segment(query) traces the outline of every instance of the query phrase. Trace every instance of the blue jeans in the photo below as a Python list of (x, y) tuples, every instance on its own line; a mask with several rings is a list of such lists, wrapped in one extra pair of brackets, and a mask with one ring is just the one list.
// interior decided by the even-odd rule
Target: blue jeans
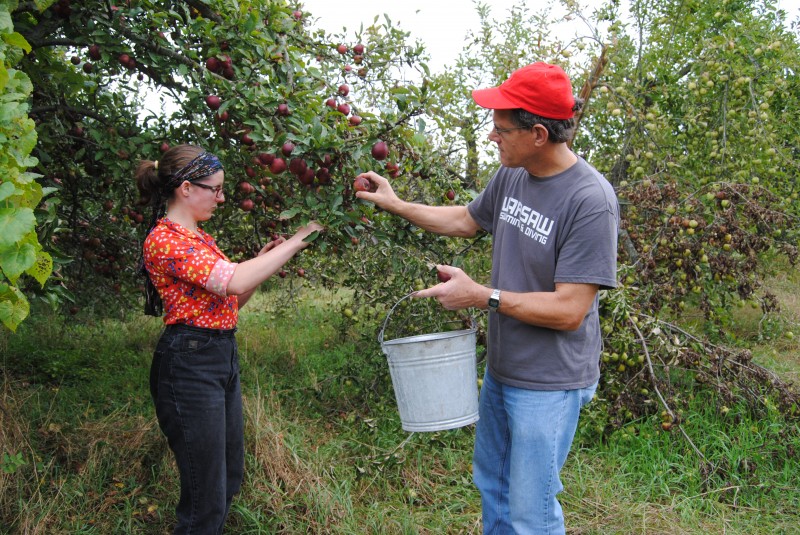
[(493, 535), (564, 534), (565, 530), (562, 510), (556, 496), (563, 488), (559, 476), (571, 446), (577, 426), (580, 409), (593, 398), (597, 383), (584, 389), (553, 391), (529, 390), (509, 386), (494, 380), (487, 370), (481, 391), (473, 461), (474, 480), (481, 496), (484, 533)]
[(221, 534), (233, 497), (239, 490), (243, 479), (244, 459), (243, 418), (238, 356), (234, 330), (223, 331), (183, 326), (167, 326), (156, 347), (150, 374), (150, 388), (160, 426), (174, 454), (180, 475), (180, 499), (176, 509), (177, 523), (174, 534)]

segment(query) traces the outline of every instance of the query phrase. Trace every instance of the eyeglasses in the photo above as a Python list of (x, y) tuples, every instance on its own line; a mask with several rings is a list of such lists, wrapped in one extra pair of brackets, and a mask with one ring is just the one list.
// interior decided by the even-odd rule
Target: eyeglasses
[(224, 195), (223, 189), (223, 185), (212, 186), (205, 184), (197, 182), (191, 182), (192, 185), (208, 190), (213, 192), (215, 197), (219, 197)]
[(500, 128), (496, 126), (498, 125), (494, 125), (492, 132), (496, 133), (501, 136), (506, 133), (517, 130), (530, 130), (531, 127), (520, 127), (504, 128)]

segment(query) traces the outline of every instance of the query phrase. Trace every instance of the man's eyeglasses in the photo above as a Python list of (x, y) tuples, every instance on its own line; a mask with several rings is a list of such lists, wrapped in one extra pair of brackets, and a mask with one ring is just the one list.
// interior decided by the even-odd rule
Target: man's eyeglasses
[(191, 182), (192, 185), (214, 192), (215, 197), (218, 197), (224, 194), (222, 185), (212, 186), (205, 184), (197, 182)]
[(498, 125), (494, 125), (493, 132), (496, 133), (501, 136), (506, 133), (517, 130), (530, 130), (531, 127), (523, 127), (501, 128), (496, 126)]

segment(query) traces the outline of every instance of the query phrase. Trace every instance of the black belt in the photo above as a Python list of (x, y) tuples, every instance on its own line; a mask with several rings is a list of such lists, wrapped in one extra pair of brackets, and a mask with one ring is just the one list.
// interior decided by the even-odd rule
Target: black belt
[(165, 332), (169, 333), (172, 332), (178, 332), (182, 331), (187, 332), (194, 332), (219, 336), (233, 336), (237, 330), (237, 328), (227, 329), (220, 329), (201, 327), (178, 323), (176, 324), (170, 324), (165, 327)]

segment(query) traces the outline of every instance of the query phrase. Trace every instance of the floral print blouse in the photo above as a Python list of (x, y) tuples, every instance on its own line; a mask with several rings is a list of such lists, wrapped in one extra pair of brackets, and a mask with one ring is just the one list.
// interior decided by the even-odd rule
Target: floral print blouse
[(237, 265), (227, 258), (210, 235), (198, 228), (198, 234), (164, 217), (149, 234), (145, 241), (143, 250), (145, 267), (164, 304), (164, 324), (180, 323), (200, 327), (219, 329), (231, 329), (236, 326), (238, 318), (238, 301), (236, 296), (227, 296), (226, 289)]

